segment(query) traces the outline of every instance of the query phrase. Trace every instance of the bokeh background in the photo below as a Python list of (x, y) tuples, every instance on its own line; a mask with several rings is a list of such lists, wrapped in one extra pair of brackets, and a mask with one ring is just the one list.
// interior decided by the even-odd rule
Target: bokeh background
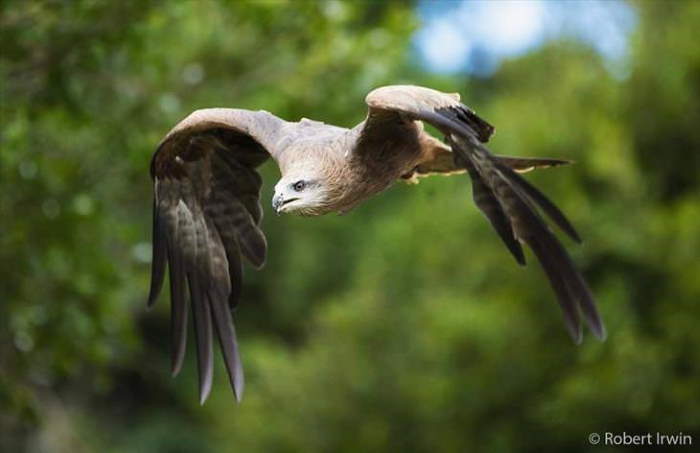
[[(700, 444), (700, 1), (567, 2), (383, 2), (47, 1), (5, 0), (0, 14), (0, 147), (0, 450), (4, 452), (254, 452), (463, 451), (510, 452), (607, 451), (587, 443), (590, 432), (692, 434)], [(583, 247), (566, 242), (598, 298), (610, 337), (602, 344), (587, 335), (579, 348), (568, 338), (553, 294), (531, 254), (528, 268), (519, 268), (472, 203), (468, 177), (431, 178), (414, 187), (399, 185), (344, 216), (305, 218), (266, 216), (263, 223), (271, 249), (263, 272), (247, 270), (242, 303), (235, 315), (248, 382), (242, 405), (234, 402), (219, 358), (212, 396), (203, 408), (198, 402), (192, 350), (182, 374), (174, 381), (169, 374), (169, 302), (165, 294), (152, 312), (144, 308), (149, 276), (152, 187), (147, 168), (155, 145), (171, 126), (195, 108), (221, 106), (268, 110), (292, 121), (303, 116), (349, 127), (365, 117), (364, 95), (375, 86), (411, 82), (462, 94), (463, 100), (498, 127), (490, 147), (501, 154), (573, 158), (577, 165), (527, 175), (567, 212), (584, 237)], [(266, 163), (263, 203), (267, 207), (278, 168)]]

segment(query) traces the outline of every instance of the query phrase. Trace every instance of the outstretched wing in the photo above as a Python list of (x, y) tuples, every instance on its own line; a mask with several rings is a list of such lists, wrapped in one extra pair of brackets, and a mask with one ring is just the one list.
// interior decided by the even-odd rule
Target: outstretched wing
[(445, 134), (447, 142), (452, 149), (456, 165), (467, 169), (472, 180), (474, 201), (489, 220), (520, 265), (526, 263), (520, 243), (529, 245), (540, 262), (563, 310), (566, 325), (575, 342), (579, 343), (582, 338), (580, 319), (581, 313), (592, 332), (600, 339), (604, 339), (605, 331), (590, 290), (566, 251), (539, 213), (537, 207), (575, 241), (580, 242), (579, 236), (562, 212), (544, 195), (511, 168), (507, 160), (497, 158), (484, 145), (494, 131), (493, 127), (460, 102), (458, 96), (446, 94), (427, 88), (412, 86), (389, 86), (376, 89), (368, 94), (366, 101), (370, 108), (367, 131), (377, 130), (377, 124), (385, 128), (402, 120), (420, 120), (428, 122)]
[(258, 199), (262, 182), (256, 168), (270, 156), (277, 157), (275, 146), (286, 122), (268, 113), (233, 109), (203, 109), (191, 114), (168, 133), (159, 146), (151, 161), (151, 175), (154, 181), (152, 277), (148, 305), (155, 303), (163, 284), (165, 269), (168, 263), (171, 297), (172, 373), (178, 375), (183, 362), (186, 346), (188, 309), (187, 288), (194, 321), (198, 359), (200, 402), (204, 402), (210, 392), (213, 374), (213, 330), (217, 332), (233, 391), (239, 401), (243, 393), (244, 381), (231, 310), (238, 304), (242, 279), (242, 255), (257, 269), (264, 264), (267, 247), (265, 237), (259, 227), (262, 212)]

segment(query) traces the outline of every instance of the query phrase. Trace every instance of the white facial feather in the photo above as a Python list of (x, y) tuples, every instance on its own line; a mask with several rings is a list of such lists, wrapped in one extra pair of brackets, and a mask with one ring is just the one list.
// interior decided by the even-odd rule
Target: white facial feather
[[(284, 205), (279, 209), (278, 213), (290, 213), (302, 215), (313, 215), (320, 214), (328, 204), (327, 190), (322, 179), (307, 175), (294, 174), (286, 176), (278, 181), (275, 187), (275, 198), (280, 197), (285, 201)], [(295, 185), (301, 181), (304, 186), (302, 190), (295, 189)]]

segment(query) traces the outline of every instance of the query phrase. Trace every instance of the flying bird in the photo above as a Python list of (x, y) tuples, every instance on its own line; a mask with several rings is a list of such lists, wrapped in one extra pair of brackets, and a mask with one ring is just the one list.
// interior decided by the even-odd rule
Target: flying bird
[[(194, 111), (171, 130), (159, 144), (149, 168), (154, 182), (152, 275), (148, 306), (155, 302), (162, 287), (167, 263), (171, 296), (172, 374), (179, 374), (186, 350), (188, 304), (193, 314), (198, 362), (200, 403), (204, 403), (211, 390), (213, 374), (213, 335), (216, 331), (234, 395), (240, 401), (245, 384), (232, 313), (239, 301), (242, 287), (242, 257), (258, 270), (266, 263), (267, 243), (260, 226), (262, 215), (259, 195), (263, 180), (255, 169), (270, 157), (278, 164), (282, 176), (275, 186), (271, 205), (276, 212), (311, 216), (346, 212), (400, 180), (411, 182), (432, 174), (449, 175), (467, 173), (471, 180), (474, 202), (487, 218), (519, 265), (526, 265), (522, 245), (528, 245), (541, 264), (562, 309), (566, 328), (576, 343), (582, 342), (581, 316), (596, 337), (604, 340), (605, 330), (589, 287), (546, 222), (545, 217), (578, 243), (581, 238), (561, 211), (542, 193), (519, 174), (528, 170), (570, 163), (562, 159), (505, 157), (492, 154), (485, 146), (495, 129), (460, 101), (460, 96), (417, 86), (385, 86), (367, 94), (368, 115), (364, 121), (350, 129), (305, 119), (292, 123), (267, 112), (225, 108), (211, 108)], [(424, 131), (424, 121), (444, 134), (444, 142)]]

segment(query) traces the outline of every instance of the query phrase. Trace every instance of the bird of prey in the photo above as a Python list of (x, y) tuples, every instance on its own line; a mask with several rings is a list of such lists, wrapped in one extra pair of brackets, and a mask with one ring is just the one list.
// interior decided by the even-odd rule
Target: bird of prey
[[(160, 143), (149, 167), (154, 182), (152, 278), (148, 304), (152, 305), (158, 297), (168, 264), (171, 298), (172, 372), (175, 376), (181, 369), (186, 347), (188, 302), (194, 319), (198, 363), (200, 402), (204, 403), (210, 392), (213, 374), (213, 334), (216, 330), (235, 397), (240, 401), (245, 383), (233, 322), (232, 309), (238, 304), (242, 286), (242, 256), (257, 269), (263, 266), (268, 245), (260, 226), (262, 211), (259, 201), (262, 179), (255, 169), (270, 157), (279, 165), (281, 179), (276, 183), (272, 206), (276, 212), (310, 216), (347, 212), (402, 179), (413, 182), (427, 175), (469, 173), (475, 202), (520, 265), (526, 264), (522, 244), (529, 246), (543, 267), (563, 312), (566, 327), (576, 343), (582, 340), (581, 315), (595, 336), (602, 340), (606, 335), (590, 289), (545, 221), (545, 216), (578, 243), (579, 236), (559, 208), (518, 173), (537, 168), (568, 164), (568, 160), (495, 156), (484, 146), (495, 129), (461, 102), (458, 94), (448, 94), (419, 86), (396, 86), (379, 87), (367, 94), (368, 116), (351, 130), (306, 119), (290, 123), (268, 112), (225, 108), (211, 108), (194, 111), (171, 130)], [(432, 137), (422, 128), (425, 121), (444, 134), (444, 142)]]

